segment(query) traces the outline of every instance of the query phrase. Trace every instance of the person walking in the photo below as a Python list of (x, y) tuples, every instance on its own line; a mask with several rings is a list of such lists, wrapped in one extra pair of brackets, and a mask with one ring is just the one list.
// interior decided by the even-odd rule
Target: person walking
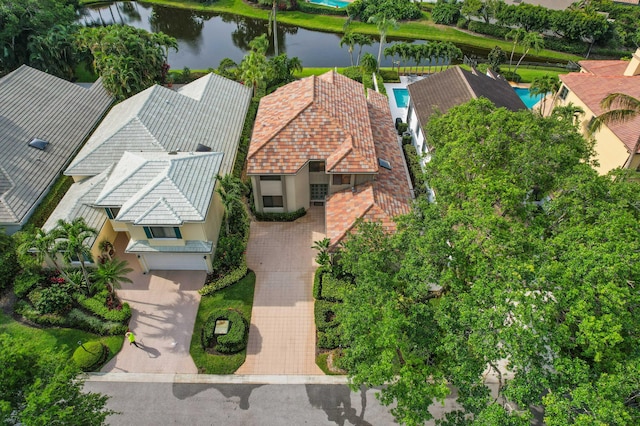
[(135, 337), (135, 336), (131, 331), (127, 331), (125, 334), (125, 336), (129, 341), (130, 345), (132, 344), (139, 348), (142, 347), (136, 342)]

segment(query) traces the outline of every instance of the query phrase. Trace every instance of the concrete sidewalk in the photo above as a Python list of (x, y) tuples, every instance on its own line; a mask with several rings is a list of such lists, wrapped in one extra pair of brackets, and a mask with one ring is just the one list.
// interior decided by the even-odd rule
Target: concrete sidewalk
[(311, 247), (315, 241), (324, 238), (324, 210), (320, 207), (311, 207), (305, 216), (294, 222), (252, 222), (250, 238), (247, 250), (247, 264), (256, 274), (256, 284), (246, 361), (236, 373), (243, 375), (275, 375), (279, 374), (302, 375), (324, 374), (315, 363), (315, 341), (314, 302), (312, 294), (313, 276), (317, 265), (314, 260), (316, 253)]
[(122, 301), (130, 303), (133, 313), (129, 326), (141, 348), (130, 345), (126, 340), (121, 351), (100, 370), (103, 372), (142, 373), (197, 373), (196, 367), (189, 353), (189, 347), (200, 299), (198, 291), (203, 285), (206, 277), (205, 271), (152, 271), (146, 275), (141, 272), (136, 256), (124, 253), (127, 241), (126, 235), (118, 235), (115, 246), (117, 258), (126, 260), (134, 271), (128, 275), (134, 284), (124, 284), (117, 292)]

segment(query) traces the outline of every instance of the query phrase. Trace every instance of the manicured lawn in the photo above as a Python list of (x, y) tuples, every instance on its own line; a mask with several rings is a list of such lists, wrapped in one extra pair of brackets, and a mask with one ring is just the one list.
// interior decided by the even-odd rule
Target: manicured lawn
[(99, 341), (106, 345), (109, 349), (108, 361), (119, 352), (122, 346), (124, 340), (124, 336), (100, 336), (87, 332), (74, 329), (58, 328), (35, 328), (24, 325), (16, 321), (7, 315), (0, 313), (0, 333), (6, 333), (12, 336), (30, 341), (42, 352), (51, 351), (61, 352), (70, 358), (75, 350), (78, 346), (78, 341), (87, 342), (93, 340)]
[(190, 353), (197, 367), (199, 372), (209, 374), (232, 374), (243, 364), (246, 356), (246, 349), (236, 354), (230, 355), (210, 355), (202, 348), (201, 339), (202, 327), (213, 310), (231, 308), (240, 311), (250, 324), (255, 284), (255, 276), (254, 272), (250, 272), (241, 280), (232, 286), (219, 291), (210, 296), (202, 296), (197, 315), (190, 347)]

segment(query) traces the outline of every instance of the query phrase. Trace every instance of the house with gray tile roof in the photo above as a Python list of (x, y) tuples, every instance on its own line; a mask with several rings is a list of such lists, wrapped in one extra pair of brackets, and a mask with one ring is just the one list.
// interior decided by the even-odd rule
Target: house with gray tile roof
[[(94, 227), (100, 232), (95, 242), (107, 240), (113, 243), (119, 233), (125, 233), (129, 241), (125, 252), (136, 254), (144, 272), (155, 269), (174, 270), (212, 270), (211, 264), (224, 212), (216, 187), (218, 183), (216, 176), (232, 172), (246, 115), (251, 99), (251, 89), (215, 74), (209, 74), (175, 91), (161, 86), (154, 86), (114, 106), (64, 173), (73, 177), (76, 182), (72, 187), (85, 185), (85, 181), (95, 181), (95, 189), (87, 190), (81, 206), (72, 200), (66, 200), (77, 207), (70, 209), (61, 203), (58, 209), (66, 209), (66, 221), (97, 210), (102, 213), (101, 223)], [(101, 254), (96, 243), (92, 249), (95, 258)]]
[(474, 99), (482, 97), (487, 98), (497, 106), (506, 108), (513, 111), (526, 109), (525, 105), (507, 81), (501, 76), (495, 74), (489, 71), (486, 75), (475, 70), (467, 71), (456, 65), (444, 71), (430, 75), (423, 79), (408, 85), (409, 97), (409, 104), (406, 121), (413, 138), (413, 143), (419, 153), (424, 154), (424, 162), (429, 160), (429, 150), (424, 129), (432, 115), (436, 113), (445, 113), (450, 109)]
[[(107, 111), (113, 101), (99, 81), (88, 88), (83, 87), (24, 65), (0, 79), (0, 224), (10, 235), (21, 228), (48, 192), (51, 186)], [(43, 141), (30, 144), (35, 138)]]

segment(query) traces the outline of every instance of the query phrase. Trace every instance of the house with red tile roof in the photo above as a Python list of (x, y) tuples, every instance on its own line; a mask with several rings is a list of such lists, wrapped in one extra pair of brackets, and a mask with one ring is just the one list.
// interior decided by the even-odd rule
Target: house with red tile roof
[[(638, 49), (630, 61), (620, 60), (590, 60), (580, 61), (581, 71), (559, 76), (562, 84), (556, 97), (558, 105), (565, 106), (571, 103), (584, 109), (584, 114), (581, 118), (581, 130), (585, 136), (589, 137), (589, 127), (591, 122), (604, 111), (600, 105), (602, 100), (611, 93), (623, 93), (640, 99), (640, 49)], [(601, 174), (605, 174), (611, 170), (618, 167), (636, 169), (640, 168), (640, 155), (631, 156), (632, 151), (640, 152), (638, 144), (640, 137), (640, 115), (631, 120), (623, 123), (613, 123), (604, 125), (594, 134), (596, 157), (599, 163), (597, 169)]]
[(314, 205), (325, 206), (326, 235), (335, 246), (354, 228), (357, 219), (379, 221), (388, 232), (395, 230), (394, 217), (409, 212), (412, 194), (406, 168), (386, 97), (372, 90), (365, 92), (363, 85), (335, 72), (331, 71), (320, 76), (312, 76), (294, 82), (261, 99), (248, 152), (247, 174), (252, 179), (255, 207), (259, 212), (291, 212)]

